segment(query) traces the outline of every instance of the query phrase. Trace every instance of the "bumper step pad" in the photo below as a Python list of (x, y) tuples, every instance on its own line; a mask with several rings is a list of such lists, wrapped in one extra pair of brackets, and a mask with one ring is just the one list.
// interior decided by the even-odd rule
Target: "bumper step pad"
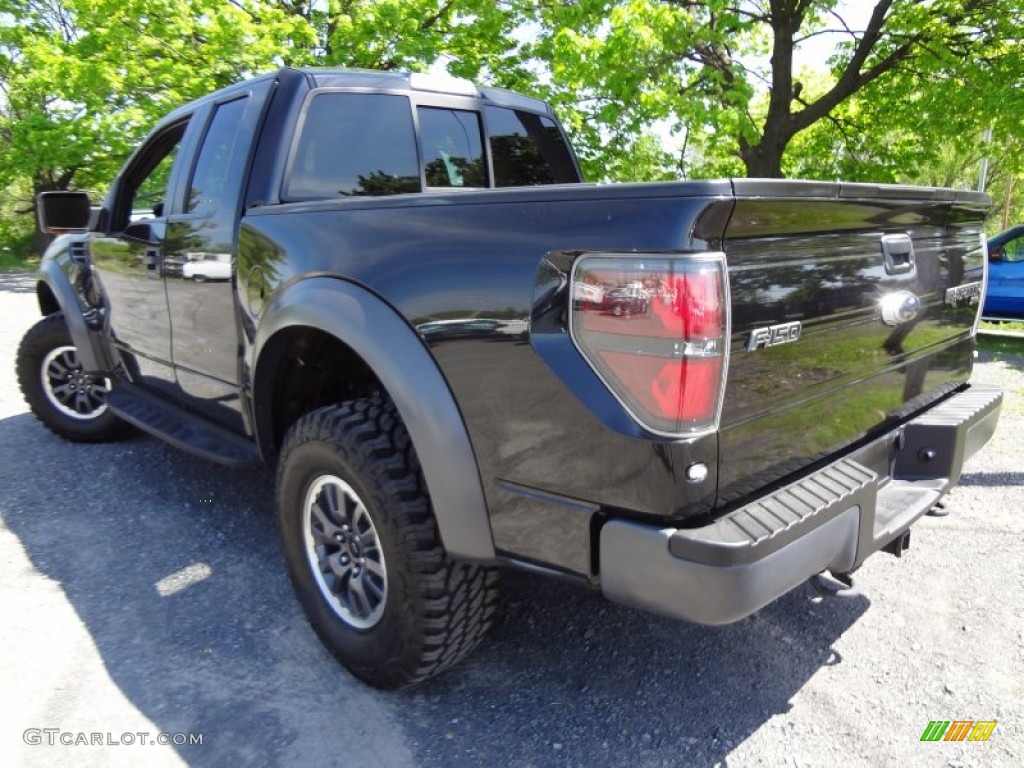
[(670, 539), (669, 548), (673, 556), (715, 565), (733, 565), (751, 562), (775, 551), (838, 515), (843, 510), (868, 500), (861, 497), (868, 493), (873, 499), (877, 478), (876, 474), (852, 460), (844, 459), (798, 482), (783, 488), (726, 516), (703, 528), (677, 531)]

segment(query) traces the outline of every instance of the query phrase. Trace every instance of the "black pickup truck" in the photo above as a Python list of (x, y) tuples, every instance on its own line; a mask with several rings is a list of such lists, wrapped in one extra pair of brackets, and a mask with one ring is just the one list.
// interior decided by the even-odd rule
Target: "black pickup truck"
[(50, 193), (39, 200), (42, 225), (58, 236), (41, 264), (37, 294), (43, 318), (25, 337), (16, 360), (21, 387), (37, 418), (60, 436), (83, 442), (113, 439), (137, 428), (225, 465), (265, 464), (276, 469), (278, 526), (294, 589), (319, 637), (354, 674), (377, 687), (397, 687), (430, 677), (464, 656), (479, 642), (495, 612), (497, 566), (513, 566), (573, 579), (625, 604), (708, 625), (737, 621), (820, 573), (845, 581), (874, 551), (904, 552), (912, 523), (934, 507), (996, 428), (1002, 393), (970, 384), (978, 308), (985, 286), (984, 195), (962, 191), (837, 183), (753, 180), (585, 185), (563, 131), (546, 103), (512, 93), (424, 75), (285, 69), (213, 93), (168, 115), (133, 154), (97, 210), (82, 192)]

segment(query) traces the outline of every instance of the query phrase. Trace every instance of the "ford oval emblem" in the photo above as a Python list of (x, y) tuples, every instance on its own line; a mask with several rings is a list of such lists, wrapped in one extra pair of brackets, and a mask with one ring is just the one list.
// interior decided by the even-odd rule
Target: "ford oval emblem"
[(917, 316), (922, 307), (921, 300), (914, 294), (908, 291), (900, 291), (884, 296), (879, 303), (880, 312), (882, 321), (888, 325), (895, 326), (911, 321)]

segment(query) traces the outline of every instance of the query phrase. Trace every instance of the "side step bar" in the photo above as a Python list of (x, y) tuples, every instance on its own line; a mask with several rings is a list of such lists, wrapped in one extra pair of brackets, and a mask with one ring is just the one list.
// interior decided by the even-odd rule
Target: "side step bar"
[(239, 467), (252, 466), (261, 463), (256, 444), (218, 426), (207, 422), (179, 407), (154, 396), (133, 384), (119, 384), (106, 397), (106, 404), (118, 417), (151, 434), (181, 449), (226, 466)]

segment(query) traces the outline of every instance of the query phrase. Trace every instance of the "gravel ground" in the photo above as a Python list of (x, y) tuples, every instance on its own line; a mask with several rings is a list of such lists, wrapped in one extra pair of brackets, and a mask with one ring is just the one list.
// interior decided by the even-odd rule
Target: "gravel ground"
[[(504, 614), (484, 648), (442, 678), (406, 692), (383, 694), (358, 684), (322, 649), (293, 600), (279, 552), (272, 517), (272, 480), (267, 472), (225, 470), (143, 436), (117, 445), (79, 446), (61, 442), (28, 414), (13, 377), (13, 358), (18, 340), (38, 315), (30, 279), (0, 275), (0, 535), (0, 766), (238, 765), (523, 766), (1024, 766), (1024, 614), (1024, 474), (1020, 453), (1024, 422), (1024, 357), (983, 355), (975, 378), (1002, 385), (1008, 395), (995, 439), (967, 466), (961, 486), (948, 497), (952, 516), (921, 520), (906, 557), (873, 556), (858, 574), (859, 598), (822, 601), (804, 586), (736, 625), (711, 629), (674, 622), (608, 603), (596, 594), (526, 574), (506, 574)], [(988, 743), (920, 743), (927, 722), (934, 720), (998, 720)], [(72, 742), (80, 732), (119, 742), (132, 733), (134, 744), (52, 745), (24, 743), (29, 728), (58, 729)], [(202, 734), (202, 745), (151, 746), (158, 732)]]

